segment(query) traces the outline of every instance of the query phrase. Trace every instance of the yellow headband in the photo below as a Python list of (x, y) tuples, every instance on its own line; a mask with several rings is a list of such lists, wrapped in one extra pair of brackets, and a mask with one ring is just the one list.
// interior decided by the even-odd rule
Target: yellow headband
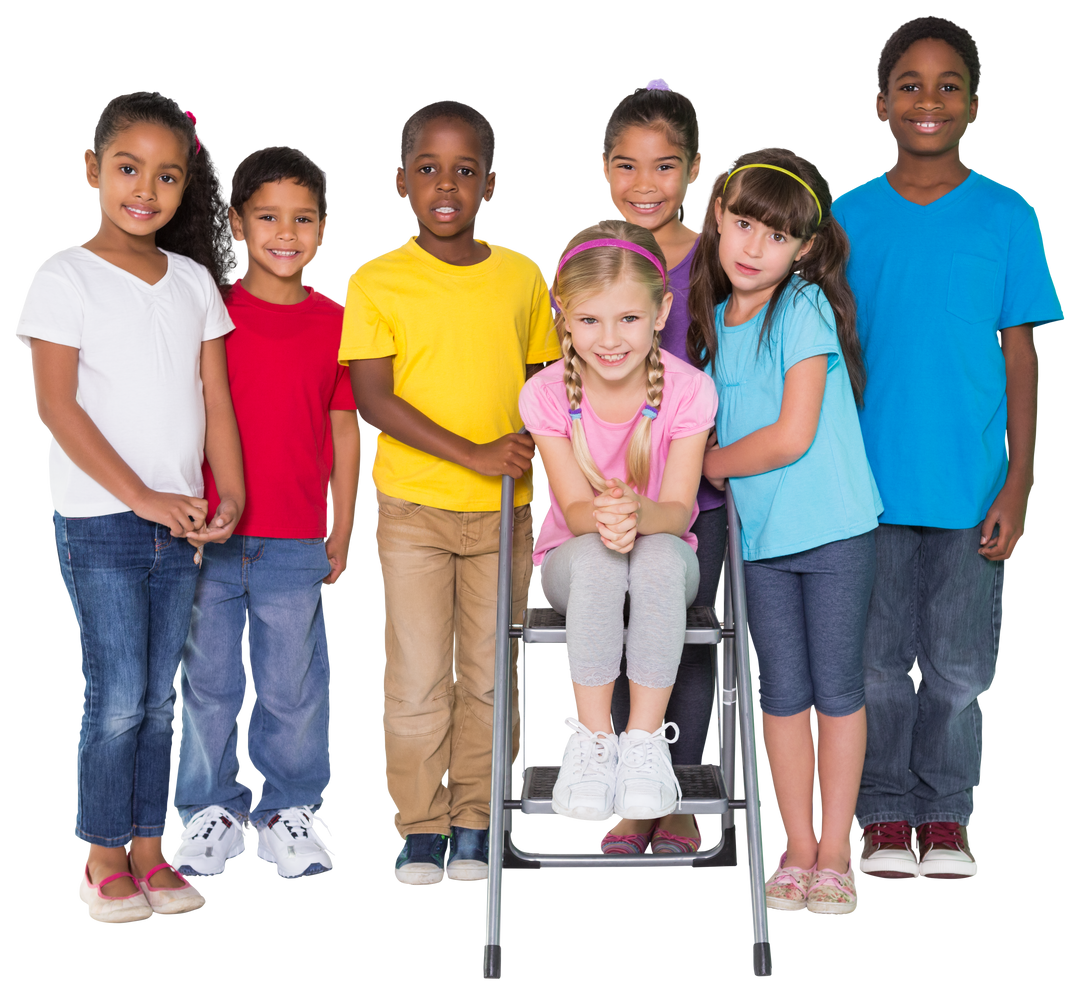
[(753, 168), (764, 168), (773, 170), (788, 175), (806, 188), (813, 198), (817, 207), (819, 215), (819, 226), (823, 217), (823, 213), (821, 203), (816, 194), (808, 183), (796, 174), (788, 170), (778, 166), (762, 163), (752, 163), (736, 168), (729, 172), (722, 189), (722, 196), (726, 189), (727, 185), (733, 175), (743, 170)]

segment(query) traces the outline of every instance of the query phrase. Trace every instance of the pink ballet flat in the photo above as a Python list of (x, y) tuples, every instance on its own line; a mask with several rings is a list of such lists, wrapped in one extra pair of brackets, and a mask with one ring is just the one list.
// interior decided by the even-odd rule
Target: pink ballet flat
[[(180, 874), (167, 861), (154, 866), (143, 878), (136, 877), (135, 881), (153, 911), (162, 914), (176, 914), (193, 910), (203, 906), (205, 898)], [(181, 887), (155, 887), (150, 884), (150, 879), (157, 873), (166, 869), (171, 870), (182, 883)]]
[[(98, 921), (116, 923), (141, 920), (149, 917), (153, 911), (140, 889), (136, 878), (128, 872), (118, 872), (104, 878), (98, 883), (92, 883), (87, 864), (80, 885), (80, 898), (88, 905), (90, 916)], [(124, 896), (106, 896), (101, 891), (101, 887), (121, 878), (128, 878), (132, 880), (135, 892)]]
[(601, 849), (604, 854), (618, 854), (635, 855), (644, 854), (649, 844), (655, 830), (655, 822), (648, 832), (640, 834), (618, 835), (609, 832), (602, 840)]
[(696, 833), (696, 837), (688, 837), (671, 833), (657, 826), (654, 830), (651, 840), (652, 854), (685, 854), (697, 852), (701, 844), (701, 837), (696, 818), (692, 818)]
[(816, 874), (816, 868), (804, 869), (794, 866), (785, 866), (787, 851), (781, 857), (778, 869), (767, 881), (765, 887), (765, 901), (768, 908), (784, 910), (799, 910), (807, 907), (807, 895), (811, 882)]

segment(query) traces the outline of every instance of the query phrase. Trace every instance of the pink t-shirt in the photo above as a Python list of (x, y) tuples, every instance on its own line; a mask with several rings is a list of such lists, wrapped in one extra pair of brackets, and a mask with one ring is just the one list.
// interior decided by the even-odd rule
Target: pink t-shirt
[[(714, 426), (718, 402), (716, 387), (707, 375), (679, 359), (662, 352), (661, 357), (665, 368), (663, 397), (659, 413), (652, 425), (652, 452), (649, 482), (643, 494), (654, 500), (658, 497), (671, 441), (706, 431)], [(526, 383), (519, 397), (519, 409), (524, 424), (533, 435), (571, 438), (571, 422), (563, 375), (564, 365), (561, 360), (540, 371)], [(634, 429), (640, 417), (639, 412), (626, 422), (612, 423), (600, 419), (592, 409), (583, 389), (582, 420), (590, 452), (601, 474), (626, 480), (626, 455)], [(550, 507), (535, 545), (533, 562), (540, 565), (545, 554), (573, 537), (557, 501), (550, 492)], [(696, 537), (687, 529), (682, 538), (696, 549)], [(699, 514), (695, 501), (690, 526)]]

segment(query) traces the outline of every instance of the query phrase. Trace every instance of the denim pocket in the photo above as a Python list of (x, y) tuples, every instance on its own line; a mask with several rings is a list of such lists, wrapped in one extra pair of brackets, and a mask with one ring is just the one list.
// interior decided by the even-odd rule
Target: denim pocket
[(391, 519), (405, 519), (413, 517), (424, 507), (420, 504), (398, 498), (379, 495), (379, 515)]
[(971, 325), (994, 319), (1000, 308), (1000, 303), (996, 287), (999, 263), (971, 254), (953, 253), (946, 308), (949, 313)]

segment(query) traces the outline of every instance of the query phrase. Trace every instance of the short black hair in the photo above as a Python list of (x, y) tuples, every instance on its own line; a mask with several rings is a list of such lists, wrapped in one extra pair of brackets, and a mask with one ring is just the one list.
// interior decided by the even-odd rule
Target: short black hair
[(287, 179), (291, 179), (311, 192), (317, 203), (320, 221), (327, 215), (325, 173), (300, 151), (287, 147), (268, 147), (253, 153), (242, 161), (233, 176), (230, 206), (240, 214), (243, 206), (258, 190), (263, 184)]
[(445, 118), (460, 120), (474, 130), (480, 142), (483, 161), (486, 171), (490, 173), (493, 161), (494, 147), (494, 135), (491, 125), (484, 116), (470, 106), (450, 100), (430, 104), (415, 112), (406, 122), (402, 132), (401, 155), (403, 168), (407, 156), (413, 149), (421, 131), (429, 123), (436, 119)]
[(915, 19), (904, 24), (888, 39), (881, 53), (878, 69), (879, 92), (887, 94), (889, 76), (904, 53), (916, 42), (926, 39), (941, 40), (953, 47), (968, 69), (970, 77), (970, 96), (976, 95), (980, 73), (980, 64), (976, 45), (970, 33), (947, 19), (929, 16)]

